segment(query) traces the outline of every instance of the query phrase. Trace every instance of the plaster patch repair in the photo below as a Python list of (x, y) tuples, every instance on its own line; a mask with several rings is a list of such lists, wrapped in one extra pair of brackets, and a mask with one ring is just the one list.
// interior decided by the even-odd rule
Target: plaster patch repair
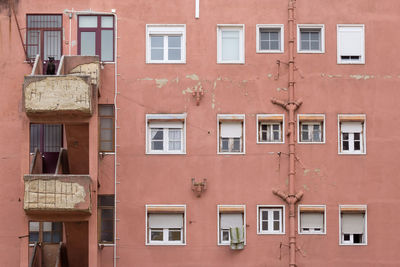
[(199, 80), (199, 79), (198, 75), (194, 74), (190, 74), (192, 75), (186, 75), (186, 78), (193, 80)]
[(24, 89), (25, 105), (26, 112), (62, 111), (79, 111), (87, 113), (91, 113), (91, 85), (81, 77), (73, 76), (56, 76), (54, 77), (47, 77), (43, 79), (28, 81)]
[(39, 180), (25, 181), (25, 188), (24, 209), (46, 209), (50, 208), (59, 209), (74, 209), (76, 205), (80, 203), (85, 201), (85, 197), (86, 195), (84, 186), (80, 185), (79, 183), (69, 182), (63, 182), (56, 180)]

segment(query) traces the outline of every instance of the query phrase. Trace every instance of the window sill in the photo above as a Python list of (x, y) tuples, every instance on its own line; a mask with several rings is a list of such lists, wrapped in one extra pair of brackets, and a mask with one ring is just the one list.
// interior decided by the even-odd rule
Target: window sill
[(359, 152), (361, 153), (353, 152), (339, 152), (338, 155), (366, 155), (366, 152)]
[(286, 143), (282, 141), (278, 142), (265, 142), (257, 141), (257, 144), (283, 144)]
[(186, 155), (186, 152), (146, 152), (146, 155)]
[(218, 155), (245, 155), (245, 152), (217, 152)]
[(365, 62), (337, 62), (338, 65), (365, 65)]
[(353, 244), (345, 244), (341, 243), (338, 245), (343, 246), (366, 246), (367, 244), (367, 243)]
[(257, 51), (256, 52), (256, 53), (263, 54), (275, 53), (282, 54), (284, 53), (284, 51), (278, 50), (259, 50)]
[(325, 144), (325, 140), (324, 142), (307, 142), (299, 141), (296, 143), (301, 144)]
[(187, 244), (185, 243), (173, 243), (161, 242), (159, 243), (146, 243), (146, 246), (184, 246)]
[(285, 235), (285, 232), (278, 232), (280, 233), (276, 232), (277, 233), (273, 232), (257, 232), (257, 235)]
[(98, 243), (98, 246), (101, 247), (113, 247), (116, 245), (112, 243)]
[(186, 61), (181, 61), (177, 62), (171, 61), (146, 61), (146, 64), (186, 64)]
[(229, 62), (221, 61), (217, 61), (217, 64), (236, 64), (243, 65), (246, 63), (243, 61), (235, 61)]
[(297, 53), (304, 54), (324, 54), (325, 52), (326, 51), (317, 50), (319, 51), (314, 50), (316, 51), (310, 50), (311, 51), (306, 50), (308, 51), (302, 51), (304, 50), (300, 51), (298, 49)]

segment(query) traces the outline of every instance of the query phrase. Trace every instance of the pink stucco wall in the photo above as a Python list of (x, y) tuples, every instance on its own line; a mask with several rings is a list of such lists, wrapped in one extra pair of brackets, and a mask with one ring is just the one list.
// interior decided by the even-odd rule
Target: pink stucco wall
[[(284, 205), (272, 192), (272, 187), (286, 190), (288, 170), (288, 144), (256, 144), (256, 115), (263, 113), (284, 113), (282, 109), (270, 102), (271, 97), (287, 99), (288, 66), (281, 64), (279, 80), (273, 80), (277, 70), (276, 60), (287, 61), (287, 41), (284, 54), (256, 54), (256, 24), (285, 24), (285, 41), (288, 37), (287, 16), (287, 1), (263, 0), (234, 1), (214, 0), (200, 0), (200, 19), (194, 19), (195, 0), (77, 1), (58, 2), (43, 0), (39, 1), (20, 1), (16, 7), (20, 27), (25, 28), (25, 13), (61, 13), (66, 9), (108, 12), (114, 7), (118, 16), (118, 108), (118, 142), (117, 193), (118, 206), (117, 245), (118, 266), (288, 266), (288, 249), (282, 246), (280, 259), (280, 243), (288, 244), (287, 235), (257, 235), (257, 205)], [(376, 1), (355, 0), (347, 1), (297, 0), (296, 24), (325, 24), (325, 54), (296, 54), (296, 96), (304, 101), (298, 112), (325, 114), (326, 140), (324, 144), (297, 144), (296, 188), (305, 192), (300, 204), (326, 205), (327, 231), (326, 235), (298, 235), (298, 266), (317, 267), (322, 266), (367, 267), (400, 265), (398, 250), (400, 231), (397, 226), (400, 182), (397, 176), (400, 170), (398, 162), (400, 125), (397, 106), (400, 78), (397, 45), (400, 2), (396, 0)], [(28, 266), (28, 246), (26, 237), (30, 218), (23, 211), (23, 174), (29, 173), (29, 119), (23, 111), (21, 94), (23, 78), (32, 68), (23, 62), (24, 58), (14, 18), (9, 25), (8, 9), (3, 9), (0, 14), (0, 71), (1, 75), (0, 124), (1, 155), (0, 160), (0, 200), (2, 204), (0, 230), (0, 266)], [(145, 246), (145, 204), (186, 204), (186, 246)], [(186, 113), (186, 155), (146, 155), (145, 115), (153, 113)], [(145, 24), (186, 24), (186, 64), (146, 64)], [(238, 252), (217, 244), (217, 204), (246, 204), (247, 244), (243, 251)], [(339, 208), (340, 204), (368, 204), (368, 246), (339, 246)], [(336, 24), (365, 24), (366, 63), (362, 65), (338, 65), (336, 58)], [(217, 114), (246, 114), (246, 155), (217, 155)], [(366, 155), (338, 155), (337, 114), (366, 114)], [(216, 24), (245, 24), (245, 64), (217, 64)], [(95, 186), (99, 175), (100, 194), (114, 193), (114, 175), (113, 154), (98, 159), (97, 110), (91, 119), (81, 120), (89, 123), (89, 172)], [(98, 249), (97, 230), (96, 192), (92, 192), (92, 215), (88, 218), (75, 218), (89, 221), (89, 266), (112, 266), (112, 248)], [(106, 64), (101, 74), (102, 89), (99, 103), (112, 105), (114, 98), (114, 64)], [(199, 199), (191, 191), (191, 177), (208, 180), (208, 189)], [(190, 92), (200, 82), (205, 94), (198, 107)], [(69, 41), (69, 18), (64, 14), (64, 41)], [(75, 16), (72, 21), (72, 42), (77, 40)], [(167, 79), (165, 84), (157, 84), (156, 79)], [(64, 42), (63, 52), (68, 54), (68, 45)], [(196, 74), (199, 80), (193, 80), (191, 74)], [(68, 120), (79, 123), (79, 117)], [(75, 44), (72, 48), (73, 55), (77, 52)], [(289, 224), (286, 211), (286, 229)], [(280, 158), (276, 152), (283, 152)]]

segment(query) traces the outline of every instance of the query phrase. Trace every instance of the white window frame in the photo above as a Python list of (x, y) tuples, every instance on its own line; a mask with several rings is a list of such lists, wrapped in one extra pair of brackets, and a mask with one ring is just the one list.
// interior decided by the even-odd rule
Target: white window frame
[[(298, 208), (298, 233), (301, 234), (308, 235), (313, 234), (322, 235), (326, 235), (326, 205), (299, 205)], [(301, 224), (301, 207), (319, 208), (323, 208), (324, 209), (323, 216), (323, 231), (316, 231), (312, 230), (308, 232), (306, 232), (302, 231)], [(307, 212), (310, 213), (314, 213), (312, 212)], [(316, 211), (315, 213), (317, 213)]]
[[(325, 144), (326, 136), (326, 130), (325, 128), (326, 126), (325, 119), (326, 121), (325, 114), (298, 114), (297, 117), (297, 142), (300, 144)], [(320, 142), (314, 141), (316, 142), (310, 141), (302, 141), (301, 134), (301, 128), (303, 124), (311, 125), (320, 124), (321, 126), (321, 133), (322, 137)], [(317, 120), (313, 121), (313, 120), (302, 121), (299, 117), (315, 117), (313, 116), (323, 117), (323, 120)]]
[[(256, 52), (259, 53), (284, 53), (284, 25), (282, 24), (257, 24), (256, 27)], [(260, 30), (261, 30), (264, 29), (279, 30), (280, 39), (281, 43), (280, 44), (280, 48), (276, 50), (262, 50), (260, 46)]]
[[(256, 133), (257, 131), (257, 144), (281, 144), (285, 143), (285, 118), (284, 114), (257, 114), (256, 119), (257, 117)], [(280, 124), (280, 129), (281, 141), (276, 141), (278, 142), (272, 141), (261, 141), (260, 130), (261, 124), (265, 124)], [(277, 116), (281, 116), (282, 117), (282, 121), (268, 120), (268, 118), (275, 117)]]
[[(365, 64), (365, 25), (363, 24), (338, 24), (337, 27), (337, 64)], [(341, 28), (345, 29), (346, 27), (349, 28), (360, 28), (362, 35), (361, 33), (362, 38), (361, 43), (361, 52), (360, 59), (358, 60), (342, 60), (341, 57), (340, 51), (341, 47), (340, 34)]]
[[(366, 139), (366, 115), (364, 114), (338, 114), (338, 154), (343, 155), (364, 155), (367, 153), (367, 149), (366, 144), (367, 144)], [(342, 148), (342, 134), (341, 127), (343, 120), (344, 117), (349, 118), (353, 117), (357, 117), (357, 118), (361, 117), (364, 119), (360, 120), (356, 120), (353, 122), (356, 122), (361, 123), (362, 131), (360, 135), (361, 141), (360, 145), (361, 149), (360, 151), (348, 150), (350, 151), (343, 151)], [(349, 137), (349, 147), (350, 145), (350, 139)]]
[[(324, 24), (297, 24), (297, 52), (300, 53), (309, 53), (313, 54), (318, 53), (325, 53), (325, 28)], [(321, 46), (319, 50), (301, 50), (301, 36), (300, 34), (302, 29), (307, 30), (313, 30), (320, 31), (320, 46)]]
[[(244, 64), (245, 62), (245, 25), (243, 24), (218, 24), (217, 27), (217, 64)], [(222, 57), (222, 31), (225, 31), (223, 30), (234, 31), (239, 31), (239, 60), (223, 60)]]
[[(146, 114), (146, 154), (186, 154), (186, 113), (181, 114)], [(164, 135), (163, 133), (164, 139), (163, 138), (164, 145), (164, 150), (160, 151), (161, 150), (151, 150), (151, 128), (150, 126), (151, 120), (155, 120), (162, 121), (165, 126), (160, 128), (164, 129)], [(168, 128), (174, 128), (172, 125), (177, 120), (182, 121), (183, 124), (181, 138), (181, 151), (175, 150), (168, 150)], [(170, 123), (172, 127), (165, 127)]]
[(222, 207), (227, 208), (237, 208), (243, 210), (243, 212), (239, 212), (235, 213), (236, 212), (228, 213), (226, 214), (242, 214), (243, 218), (243, 222), (244, 240), (244, 245), (246, 245), (246, 206), (244, 205), (217, 205), (217, 245), (220, 246), (229, 246), (230, 244), (230, 232), (229, 235), (229, 241), (222, 241), (222, 229), (220, 229), (220, 215), (224, 213), (225, 212), (220, 212), (220, 208)]
[[(186, 24), (146, 24), (146, 63), (173, 64), (182, 64), (186, 63)], [(162, 60), (151, 60), (151, 35), (164, 36), (164, 59)], [(167, 59), (168, 57), (168, 36), (181, 36), (181, 60), (171, 60)]]
[[(364, 246), (368, 245), (367, 223), (367, 205), (339, 205), (339, 245), (344, 246)], [(364, 238), (364, 243), (352, 243), (354, 242), (353, 238), (353, 234), (351, 234), (350, 239), (349, 241), (343, 241), (342, 238), (342, 215), (342, 208), (356, 208), (360, 209), (360, 214), (364, 214), (364, 234), (363, 240)]]
[[(145, 206), (145, 245), (151, 245), (149, 246), (160, 245), (170, 245), (174, 246), (178, 245), (179, 246), (186, 245), (186, 204), (172, 205), (149, 204)], [(185, 209), (183, 213), (172, 213), (164, 212), (161, 214), (183, 214), (183, 229), (181, 229), (181, 240), (179, 241), (170, 241), (166, 240), (162, 241), (153, 241), (149, 240), (149, 234), (151, 230), (149, 229), (148, 224), (148, 218), (149, 214), (153, 214), (148, 212), (148, 207), (153, 207), (172, 208), (176, 207)], [(169, 228), (162, 228), (164, 238), (168, 238)], [(173, 229), (177, 229), (175, 228), (170, 228)]]
[[(285, 233), (285, 206), (283, 205), (257, 205), (257, 234), (260, 235), (284, 235)], [(275, 210), (280, 210), (281, 214), (281, 229), (280, 231), (276, 231), (270, 230), (266, 231), (262, 230), (262, 221), (261, 214), (260, 216), (262, 210), (274, 211)], [(270, 227), (269, 227), (269, 229), (274, 229)], [(269, 212), (269, 214), (273, 214), (271, 213)]]
[[(241, 155), (245, 154), (245, 115), (243, 114), (217, 114), (217, 154), (228, 154), (237, 155), (235, 154)], [(242, 125), (242, 138), (241, 143), (242, 151), (240, 152), (221, 152), (221, 145), (220, 138), (221, 140), (220, 133), (220, 121), (223, 120), (227, 121), (232, 120), (232, 122), (237, 121), (241, 121)]]

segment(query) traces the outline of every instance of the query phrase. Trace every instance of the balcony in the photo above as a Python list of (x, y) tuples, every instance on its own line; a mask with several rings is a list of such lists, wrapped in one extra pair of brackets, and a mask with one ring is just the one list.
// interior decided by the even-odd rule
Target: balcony
[(43, 75), (43, 71), (42, 60), (37, 55), (31, 74), (24, 77), (23, 92), (24, 108), (28, 116), (47, 115), (73, 114), (91, 116), (93, 111), (94, 98), (97, 97), (100, 81), (100, 65), (98, 56), (63, 56), (59, 63), (56, 75)]
[(72, 214), (91, 214), (91, 179), (89, 175), (83, 175), (69, 174), (68, 154), (66, 149), (62, 148), (59, 153), (56, 168), (54, 173), (43, 173), (43, 157), (37, 149), (34, 155), (31, 164), (30, 174), (24, 176), (25, 193), (24, 196), (24, 209), (26, 213), (31, 214), (65, 213)]

